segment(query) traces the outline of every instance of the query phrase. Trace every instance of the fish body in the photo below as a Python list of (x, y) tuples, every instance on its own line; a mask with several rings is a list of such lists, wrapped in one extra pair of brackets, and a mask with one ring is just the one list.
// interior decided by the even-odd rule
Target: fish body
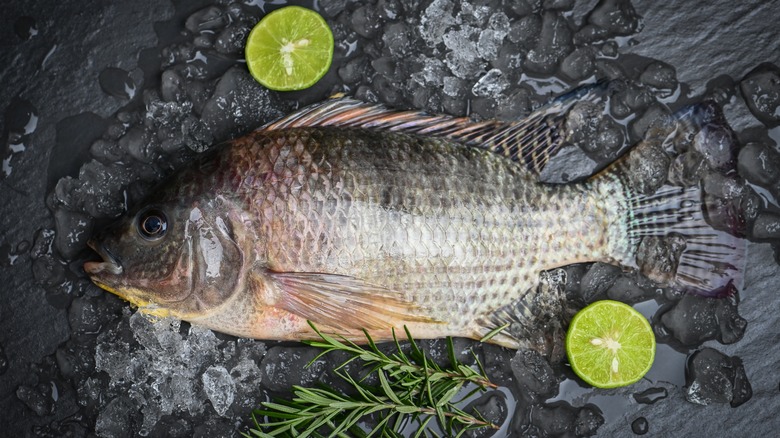
[[(314, 107), (215, 149), (165, 183), (151, 198), (107, 231), (93, 244), (105, 261), (84, 265), (96, 284), (131, 301), (150, 314), (170, 315), (232, 335), (264, 339), (306, 339), (314, 336), (307, 319), (323, 330), (360, 340), (364, 329), (377, 341), (392, 339), (392, 331), (407, 326), (416, 338), (433, 338), (447, 336), (481, 337), (505, 322), (514, 329), (495, 338), (494, 343), (549, 352), (559, 346), (570, 304), (555, 287), (537, 292), (541, 272), (576, 262), (601, 261), (633, 267), (638, 241), (649, 225), (635, 226), (632, 217), (643, 209), (618, 169), (581, 183), (556, 186), (538, 183), (535, 172), (558, 143), (547, 131), (564, 128), (553, 122), (560, 114), (533, 116), (527, 124), (470, 123), (455, 119), (394, 112), (350, 101)], [(663, 205), (680, 195), (663, 197)]]

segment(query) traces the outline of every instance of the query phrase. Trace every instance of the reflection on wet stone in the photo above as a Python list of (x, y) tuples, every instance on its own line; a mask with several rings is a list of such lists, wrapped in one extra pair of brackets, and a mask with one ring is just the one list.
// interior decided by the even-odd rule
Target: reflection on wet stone
[(752, 388), (747, 379), (742, 362), (738, 357), (729, 357), (711, 348), (704, 348), (695, 352), (689, 357), (686, 372), (686, 399), (693, 403), (704, 405), (715, 403), (730, 403), (732, 407), (736, 407), (748, 401), (752, 396)]

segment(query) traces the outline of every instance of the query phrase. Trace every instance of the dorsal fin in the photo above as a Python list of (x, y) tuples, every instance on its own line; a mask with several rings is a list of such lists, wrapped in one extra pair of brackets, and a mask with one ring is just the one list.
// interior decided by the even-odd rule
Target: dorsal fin
[(507, 122), (494, 120), (475, 122), (467, 117), (456, 117), (444, 115), (432, 115), (419, 111), (397, 111), (378, 104), (372, 104), (348, 98), (333, 99), (307, 107), (260, 128), (260, 130), (275, 130), (306, 127), (344, 127), (382, 130), (445, 138), (467, 145), (491, 151), (521, 164), (533, 174), (538, 175), (552, 156), (559, 151), (567, 136), (562, 133), (566, 114), (573, 104), (582, 100), (596, 101), (601, 99), (603, 87), (598, 84), (580, 88), (556, 99), (549, 104), (537, 110), (521, 121)]

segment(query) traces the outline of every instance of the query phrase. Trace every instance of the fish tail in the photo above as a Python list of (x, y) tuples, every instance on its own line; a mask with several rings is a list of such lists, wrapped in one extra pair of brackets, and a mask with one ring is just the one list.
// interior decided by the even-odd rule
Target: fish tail
[(665, 184), (666, 174), (662, 158), (658, 181), (648, 176), (647, 168), (656, 159), (665, 156), (663, 142), (675, 139), (677, 133), (671, 132), (659, 139), (646, 139), (627, 155), (593, 178), (601, 184), (602, 197), (613, 210), (612, 214), (619, 219), (610, 227), (610, 241), (615, 243), (612, 253), (617, 262), (625, 266), (638, 269), (642, 274), (662, 285), (675, 287), (687, 293), (710, 297), (724, 297), (733, 295), (742, 285), (746, 254), (746, 241), (740, 237), (738, 223), (730, 230), (715, 229), (707, 221), (709, 213), (700, 182), (688, 188)]

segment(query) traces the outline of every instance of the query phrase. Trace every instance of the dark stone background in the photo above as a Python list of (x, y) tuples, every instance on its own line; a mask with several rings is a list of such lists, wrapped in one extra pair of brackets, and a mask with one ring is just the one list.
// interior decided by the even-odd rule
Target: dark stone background
[[(137, 66), (139, 50), (156, 45), (155, 23), (173, 15), (173, 6), (166, 1), (113, 1), (81, 0), (12, 2), (5, 0), (0, 7), (0, 111), (12, 107), (18, 98), (28, 101), (37, 109), (38, 123), (23, 152), (12, 155), (13, 174), (0, 184), (0, 258), (19, 253), (13, 264), (0, 259), (0, 345), (8, 362), (7, 369), (0, 377), (0, 436), (12, 430), (14, 436), (32, 433), (24, 423), (31, 415), (15, 396), (18, 385), (29, 384), (36, 365), (69, 337), (67, 311), (50, 305), (41, 286), (34, 279), (30, 253), (22, 250), (41, 228), (54, 228), (54, 221), (44, 202), (53, 178), (47, 174), (50, 156), (58, 143), (56, 124), (68, 117), (87, 112), (106, 118), (121, 108), (125, 101), (106, 95), (98, 85), (98, 74), (110, 65), (132, 72)], [(753, 388), (753, 399), (733, 410), (728, 404), (700, 406), (686, 402), (681, 391), (672, 390), (667, 400), (651, 405), (630, 405), (620, 420), (608, 422), (598, 430), (600, 436), (630, 435), (630, 424), (638, 415), (650, 419), (652, 435), (725, 436), (773, 436), (780, 427), (780, 395), (778, 391), (780, 360), (780, 300), (776, 297), (780, 272), (768, 244), (751, 244), (740, 313), (750, 323), (744, 338), (734, 345), (716, 345), (721, 352), (741, 357)], [(693, 91), (701, 90), (709, 80), (725, 73), (737, 79), (762, 62), (780, 63), (780, 2), (735, 2), (719, 0), (711, 2), (688, 1), (684, 2), (634, 1), (634, 6), (644, 18), (644, 29), (633, 37), (638, 43), (629, 51), (668, 62), (676, 67), (679, 80), (688, 83)], [(731, 124), (738, 131), (756, 123), (743, 104), (725, 108)], [(21, 16), (33, 17), (39, 34), (28, 40), (21, 39), (15, 26)], [(577, 3), (574, 14), (581, 15), (592, 8), (594, 1)], [(0, 129), (6, 141), (8, 117), (0, 121)], [(780, 140), (777, 127), (773, 139)]]

